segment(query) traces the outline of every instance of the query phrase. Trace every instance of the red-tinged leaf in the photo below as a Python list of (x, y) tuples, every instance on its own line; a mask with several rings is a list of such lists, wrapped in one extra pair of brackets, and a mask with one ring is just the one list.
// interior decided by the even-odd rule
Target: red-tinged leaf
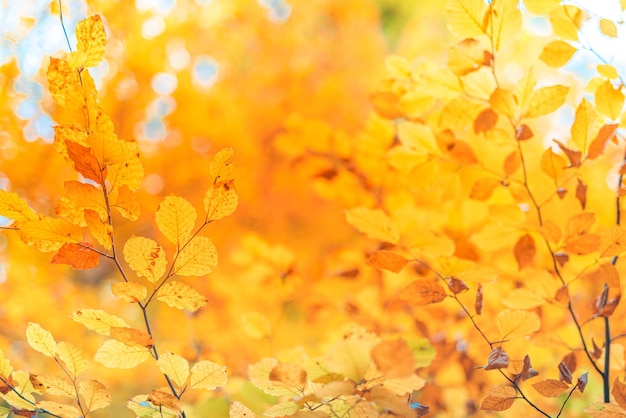
[(618, 295), (610, 299), (609, 300), (605, 306), (602, 312), (600, 312), (599, 316), (604, 317), (608, 317), (612, 315), (613, 314), (621, 299), (621, 294), (618, 294)]
[(585, 372), (578, 378), (577, 383), (577, 389), (582, 393), (583, 393), (588, 382), (588, 374), (589, 373)]
[(511, 151), (505, 159), (503, 168), (505, 176), (510, 176), (516, 172), (521, 166), (521, 160), (517, 151)]
[(482, 284), (478, 284), (478, 286), (475, 300), (475, 304), (474, 304), (476, 315), (481, 315), (482, 311), (483, 301), (483, 291)]
[(474, 152), (471, 147), (467, 142), (454, 138), (454, 142), (447, 147), (450, 158), (455, 162), (465, 165), (470, 165), (475, 163), (479, 160), (476, 157)]
[(579, 167), (581, 163), (582, 153), (578, 151), (567, 148), (564, 144), (559, 141), (555, 139), (553, 140), (566, 155), (570, 163), (569, 167)]
[(596, 341), (592, 338), (593, 351), (591, 351), (592, 358), (593, 356), (596, 360), (598, 359), (602, 356), (603, 352), (603, 351), (600, 347), (599, 348), (595, 342)]
[(562, 381), (566, 382), (568, 384), (572, 384), (572, 377), (573, 379), (572, 373), (569, 368), (564, 361), (561, 361), (558, 366), (559, 374), (559, 380)]
[(569, 255), (566, 253), (562, 252), (558, 252), (554, 254), (555, 261), (556, 260), (560, 267), (563, 267), (569, 260)]
[(566, 166), (567, 166), (567, 162), (560, 156), (554, 153), (551, 148), (547, 148), (543, 153), (540, 160), (540, 166), (541, 170), (553, 180), (558, 180)]
[(507, 353), (501, 347), (497, 347), (492, 349), (489, 356), (487, 365), (483, 367), (485, 370), (500, 369), (508, 367), (509, 363), (509, 357)]
[(530, 128), (526, 125), (524, 124), (520, 126), (516, 132), (516, 137), (518, 141), (522, 141), (530, 139), (534, 136), (534, 134)]
[(96, 158), (88, 147), (83, 146), (73, 141), (66, 141), (67, 151), (70, 158), (74, 164), (74, 169), (84, 177), (93, 181), (101, 185), (106, 175), (106, 168), (101, 168)]
[(571, 240), (567, 242), (564, 248), (567, 252), (576, 254), (581, 255), (589, 254), (598, 250), (601, 242), (601, 237), (596, 234), (587, 234)]
[(401, 255), (391, 251), (385, 250), (379, 250), (381, 251), (376, 251), (367, 255), (366, 259), (366, 263), (371, 266), (376, 268), (390, 271), (395, 273), (399, 273), (406, 265), (409, 261)]
[(562, 362), (563, 363), (567, 366), (568, 370), (572, 373), (576, 371), (577, 365), (577, 361), (575, 352), (572, 352), (563, 357)]
[(51, 263), (60, 264), (67, 264), (78, 270), (95, 268), (99, 263), (100, 255), (91, 248), (91, 244), (87, 243), (76, 244), (72, 243), (66, 243), (60, 248), (54, 256)]
[(614, 137), (616, 131), (619, 125), (617, 124), (605, 124), (599, 131), (595, 139), (590, 144), (587, 156), (588, 159), (594, 159), (603, 153), (607, 142)]
[(587, 186), (582, 180), (578, 179), (577, 178), (578, 184), (577, 182), (576, 193), (576, 198), (580, 201), (582, 209), (584, 210), (586, 206)]
[(613, 385), (613, 389), (612, 389), (611, 393), (615, 399), (616, 403), (622, 407), (622, 408), (626, 408), (626, 385), (618, 379), (620, 378), (615, 378)]
[(405, 289), (401, 291), (399, 297), (401, 299), (406, 301), (413, 306), (421, 306), (441, 302), (447, 296), (444, 288), (440, 284), (433, 280), (427, 279), (418, 279), (408, 285)]
[(496, 124), (498, 120), (498, 114), (491, 109), (492, 108), (487, 108), (480, 113), (474, 122), (474, 131), (476, 134), (488, 131), (492, 129)]
[(567, 284), (558, 289), (555, 295), (555, 300), (563, 304), (567, 304), (569, 301), (569, 292)]
[(457, 279), (453, 277), (448, 278), (448, 286), (451, 291), (456, 295), (456, 294), (461, 293), (469, 289), (469, 288), (465, 282), (461, 280)]
[(543, 396), (548, 397), (555, 397), (560, 395), (571, 387), (568, 384), (560, 380), (552, 379), (548, 379), (543, 381), (535, 383), (532, 386), (537, 392)]
[(511, 407), (517, 396), (517, 392), (515, 388), (511, 386), (497, 386), (489, 391), (488, 396), (483, 400), (480, 410), (497, 411), (503, 411)]
[(536, 246), (533, 238), (528, 234), (526, 234), (519, 239), (516, 244), (514, 248), (514, 254), (517, 261), (519, 270), (521, 270), (528, 266), (532, 266), (533, 261), (536, 251)]

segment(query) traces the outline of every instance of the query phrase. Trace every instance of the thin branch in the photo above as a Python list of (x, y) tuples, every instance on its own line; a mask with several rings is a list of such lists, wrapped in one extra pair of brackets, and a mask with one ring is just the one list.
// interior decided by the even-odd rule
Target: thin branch
[(72, 49), (67, 32), (65, 26), (63, 17), (62, 6), (62, 0), (58, 0), (59, 6), (59, 10), (60, 20), (63, 32), (70, 52), (72, 51)]

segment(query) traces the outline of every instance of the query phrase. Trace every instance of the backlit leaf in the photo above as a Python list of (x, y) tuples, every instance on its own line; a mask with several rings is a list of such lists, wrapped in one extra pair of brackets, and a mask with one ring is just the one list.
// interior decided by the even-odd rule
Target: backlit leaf
[(65, 364), (66, 370), (68, 370), (73, 378), (79, 376), (87, 367), (87, 362), (82, 353), (79, 349), (70, 343), (62, 341), (56, 345), (56, 353), (59, 359)]
[(487, 5), (482, 0), (449, 0), (446, 9), (448, 17), (448, 27), (457, 37), (462, 39), (476, 37), (487, 33), (484, 26), (485, 18), (485, 14), (487, 10)]
[[(123, 217), (132, 221), (137, 220), (140, 212), (140, 206), (136, 196), (127, 185), (123, 185), (116, 190), (117, 194), (116, 198), (112, 198), (111, 206), (117, 209)], [(111, 196), (116, 196), (113, 192)]]
[(180, 389), (185, 384), (190, 374), (189, 367), (187, 360), (175, 354), (168, 352), (164, 352), (159, 356), (159, 360), (157, 360), (157, 364), (162, 373), (166, 374)]
[(89, 329), (94, 331), (102, 335), (110, 335), (110, 331), (111, 327), (130, 327), (123, 319), (100, 310), (88, 309), (83, 309), (73, 313), (72, 317), (74, 321), (80, 323)]
[(596, 91), (595, 100), (597, 110), (602, 114), (607, 116), (612, 120), (617, 120), (621, 115), (624, 103), (624, 96), (620, 88), (615, 89), (611, 82), (607, 80), (599, 86)]
[(515, 388), (511, 386), (497, 386), (489, 391), (488, 396), (482, 401), (480, 409), (482, 410), (495, 411), (504, 411), (511, 407), (517, 396), (517, 392)]
[(549, 43), (545, 46), (541, 55), (540, 54), (540, 59), (548, 65), (552, 67), (560, 67), (565, 65), (578, 50), (570, 44), (561, 40), (557, 40)]
[(71, 418), (78, 417), (82, 416), (80, 411), (76, 407), (69, 405), (51, 401), (38, 401), (35, 405), (39, 408), (47, 411), (58, 416), (66, 418)]
[(291, 416), (300, 410), (300, 406), (294, 402), (290, 401), (282, 402), (272, 406), (264, 411), (263, 415), (269, 417), (280, 417)]
[(99, 264), (100, 256), (97, 252), (93, 250), (90, 244), (86, 243), (75, 244), (73, 243), (65, 243), (56, 253), (50, 263), (63, 264), (67, 264), (71, 266), (76, 270), (89, 269), (96, 267)]
[(336, 372), (341, 374), (347, 378), (357, 382), (363, 379), (368, 368), (371, 362), (371, 351), (380, 341), (378, 337), (374, 334), (359, 328), (352, 331), (341, 341), (337, 343), (327, 352), (326, 361), (330, 371)]
[(611, 392), (617, 404), (624, 408), (626, 405), (626, 384), (619, 380), (619, 378), (615, 378)]
[(26, 331), (26, 336), (28, 344), (35, 350), (49, 357), (55, 357), (56, 351), (56, 343), (51, 333), (43, 328), (37, 323), (29, 322)]
[(251, 410), (241, 403), (237, 401), (233, 401), (230, 405), (229, 410), (229, 418), (256, 418), (256, 414), (254, 414)]
[(218, 256), (216, 248), (209, 238), (201, 236), (195, 236), (178, 254), (174, 263), (173, 273), (183, 276), (202, 276), (211, 272), (218, 263)]
[(29, 221), (22, 224), (20, 231), (22, 235), (22, 239), (28, 244), (34, 246), (41, 251), (45, 252), (58, 250), (66, 243), (78, 243), (82, 241), (82, 235), (80, 227), (74, 225), (63, 219), (50, 217), (46, 217), (40, 220)]
[(84, 219), (91, 234), (95, 238), (98, 243), (108, 250), (112, 249), (112, 244), (111, 240), (112, 234), (112, 229), (111, 225), (101, 219), (99, 215), (94, 211), (89, 209), (85, 209), (84, 214)]
[(147, 401), (156, 406), (160, 409), (165, 407), (178, 412), (182, 411), (182, 402), (168, 390), (165, 388), (161, 389), (156, 389), (151, 392), (148, 396)]
[(139, 346), (143, 347), (150, 348), (154, 346), (154, 341), (149, 334), (134, 328), (124, 327), (111, 327), (110, 332), (111, 337), (116, 340), (123, 343), (128, 346)]
[(121, 342), (114, 340), (106, 340), (96, 352), (94, 356), (94, 360), (110, 368), (119, 368), (126, 369), (133, 368), (147, 360), (150, 355), (150, 351), (146, 348), (141, 346), (128, 346)]
[(218, 387), (225, 386), (227, 382), (226, 368), (210, 361), (201, 361), (194, 364), (191, 369), (190, 384), (190, 389), (202, 389), (213, 390)]
[(127, 402), (126, 406), (134, 412), (135, 412), (138, 417), (155, 418), (180, 418), (180, 413), (164, 406), (155, 406), (148, 401), (148, 395), (137, 395)]
[(557, 109), (564, 103), (566, 95), (569, 91), (569, 87), (558, 85), (543, 87), (533, 91), (529, 98), (527, 105), (522, 108), (522, 118), (533, 118), (551, 113)]
[(421, 123), (403, 122), (398, 125), (398, 138), (403, 145), (421, 155), (425, 155), (430, 154), (439, 155), (440, 151), (437, 144), (435, 136), (431, 128), (427, 125)]
[(43, 375), (35, 376), (40, 386), (44, 389), (39, 391), (42, 393), (47, 393), (52, 395), (63, 396), (73, 399), (77, 396), (73, 385), (71, 381), (65, 378), (61, 378), (54, 376)]
[(419, 279), (414, 281), (401, 291), (399, 295), (399, 298), (407, 302), (413, 306), (422, 306), (443, 301), (447, 295), (444, 288), (436, 281), (429, 279)]
[(104, 53), (106, 41), (106, 36), (103, 23), (99, 15), (94, 15), (80, 21), (76, 26), (77, 52), (83, 54), (84, 58), (79, 66), (84, 67), (96, 67), (101, 61)]
[(554, 32), (558, 37), (566, 40), (570, 40), (574, 41), (578, 40), (578, 32), (588, 17), (587, 13), (576, 6), (567, 4), (554, 9), (550, 14), (549, 18)]
[(131, 281), (129, 282), (118, 282), (111, 285), (112, 289), (112, 293), (116, 296), (130, 303), (135, 303), (144, 299), (147, 295), (147, 288), (144, 286), (136, 282)]
[(19, 197), (16, 193), (0, 190), (0, 215), (16, 221), (27, 221), (36, 220), (37, 216), (34, 212), (28, 205), (26, 201)]
[(89, 147), (83, 145), (73, 141), (67, 140), (65, 143), (65, 147), (67, 155), (75, 170), (86, 178), (95, 182), (101, 184), (106, 177), (106, 167), (100, 164)]
[(555, 181), (558, 181), (567, 165), (566, 160), (559, 155), (555, 154), (552, 148), (546, 148), (543, 153), (541, 157), (540, 164), (541, 170), (547, 175)]
[(186, 309), (192, 313), (207, 303), (207, 299), (195, 290), (192, 287), (181, 282), (173, 281), (169, 281), (160, 288), (157, 294), (157, 299), (167, 304), (172, 307), (179, 309)]
[(613, 418), (626, 417), (626, 412), (621, 405), (619, 405), (612, 403), (594, 403), (589, 406), (582, 411), (594, 418)]
[(487, 13), (487, 18), (486, 27), (494, 45), (495, 51), (499, 51), (503, 47), (513, 41), (519, 34), (522, 24), (522, 16), (521, 12), (518, 8), (519, 4), (518, 0), (498, 0), (491, 3), (490, 7)]
[(616, 70), (614, 66), (607, 64), (598, 64), (596, 68), (597, 68), (599, 74), (609, 79), (615, 79), (619, 78), (619, 74), (617, 70)]
[(391, 251), (383, 250), (379, 250), (371, 253), (367, 255), (366, 259), (366, 263), (371, 266), (376, 268), (390, 271), (395, 273), (399, 273), (406, 265), (409, 262), (406, 258), (399, 254)]
[(535, 383), (532, 385), (535, 390), (542, 395), (548, 397), (555, 397), (560, 395), (570, 388), (568, 384), (562, 381), (553, 379), (547, 379), (540, 382)]
[(196, 221), (197, 215), (196, 211), (192, 205), (185, 199), (174, 195), (170, 195), (163, 200), (157, 209), (155, 216), (156, 223), (159, 229), (168, 240), (177, 246), (185, 244), (190, 237)]
[(489, 99), (489, 102), (493, 110), (511, 120), (512, 120), (517, 112), (518, 106), (516, 102), (515, 98), (512, 92), (508, 90), (505, 90), (500, 88), (496, 88), (492, 93)]
[(615, 24), (613, 21), (606, 19), (600, 19), (600, 31), (605, 35), (613, 38), (617, 37), (617, 29)]
[(507, 307), (511, 309), (520, 309), (525, 310), (534, 308), (545, 304), (546, 300), (540, 296), (530, 290), (526, 288), (513, 289), (506, 298), (501, 301)]
[(80, 381), (78, 385), (79, 387), (79, 393), (82, 400), (82, 404), (88, 412), (106, 407), (111, 403), (111, 396), (109, 391), (101, 382), (94, 380), (87, 380), (85, 381)]
[(540, 320), (536, 313), (520, 310), (504, 310), (497, 315), (496, 320), (501, 335), (503, 339), (510, 339), (527, 336), (539, 330), (540, 326)]
[(572, 124), (571, 133), (573, 143), (581, 150), (586, 151), (591, 141), (592, 132), (597, 116), (597, 115), (593, 107), (584, 97), (576, 110), (574, 123)]
[(529, 234), (525, 234), (519, 239), (515, 245), (514, 250), (514, 254), (517, 261), (519, 270), (521, 270), (528, 266), (532, 266), (534, 257), (536, 252), (536, 247), (534, 239)]
[(224, 148), (216, 153), (210, 165), (210, 174), (213, 179), (213, 183), (215, 184), (229, 181), (234, 179), (233, 175), (234, 169), (234, 153), (232, 148)]
[(370, 238), (393, 244), (397, 244), (399, 240), (399, 232), (396, 225), (386, 213), (379, 209), (371, 209), (363, 207), (357, 207), (346, 211), (346, 219), (348, 223), (354, 227), (360, 232), (365, 234)]
[(616, 131), (619, 125), (615, 124), (607, 124), (602, 126), (597, 135), (591, 143), (589, 147), (588, 154), (588, 159), (594, 159), (603, 153), (607, 142), (614, 137)]
[(126, 241), (123, 251), (125, 261), (128, 263), (130, 268), (140, 277), (145, 277), (150, 283), (155, 283), (162, 278), (165, 273), (167, 265), (166, 255), (164, 250), (159, 244), (152, 240), (147, 238), (137, 236), (133, 236)]
[(238, 196), (235, 190), (233, 180), (227, 180), (229, 181), (220, 182), (215, 184), (205, 192), (203, 201), (206, 214), (206, 222), (210, 221), (217, 220), (230, 215), (235, 211), (238, 205)]

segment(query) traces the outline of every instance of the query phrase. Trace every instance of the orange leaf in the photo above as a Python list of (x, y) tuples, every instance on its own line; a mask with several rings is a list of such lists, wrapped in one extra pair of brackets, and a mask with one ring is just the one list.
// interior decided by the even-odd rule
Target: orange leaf
[(175, 396), (170, 393), (160, 389), (156, 389), (151, 392), (147, 399), (147, 401), (158, 407), (162, 406), (171, 409), (175, 411), (181, 411), (182, 406), (182, 402)]
[(561, 157), (553, 152), (551, 148), (547, 148), (543, 153), (540, 162), (540, 167), (543, 172), (556, 181), (560, 177), (563, 172), (564, 168), (567, 166), (567, 162)]
[(517, 396), (517, 392), (515, 388), (511, 386), (497, 386), (489, 391), (488, 396), (483, 400), (480, 410), (499, 411), (503, 411), (511, 407)]
[(566, 155), (569, 159), (570, 163), (569, 167), (579, 167), (581, 163), (582, 152), (578, 151), (572, 150), (568, 148), (562, 143), (555, 139), (553, 140)]
[(613, 138), (617, 129), (619, 125), (617, 124), (607, 124), (602, 126), (594, 140), (590, 144), (588, 152), (588, 159), (595, 159), (604, 152), (605, 146), (608, 141)]
[(487, 200), (492, 194), (494, 190), (500, 183), (497, 179), (491, 178), (481, 178), (474, 184), (470, 193), (470, 199), (481, 201)]
[(583, 180), (577, 179), (576, 196), (576, 198), (580, 201), (582, 209), (584, 210), (586, 206), (587, 187), (588, 186), (581, 181)]
[(60, 248), (54, 256), (51, 262), (57, 264), (66, 264), (70, 265), (77, 270), (95, 268), (99, 263), (100, 255), (91, 248), (91, 244), (85, 243), (78, 244), (70, 243), (66, 243)]
[(491, 108), (487, 108), (480, 113), (474, 122), (474, 132), (478, 134), (484, 132), (491, 130), (496, 124), (498, 120), (498, 114), (494, 112)]
[(626, 385), (618, 379), (620, 378), (615, 378), (613, 385), (613, 388), (611, 392), (617, 404), (626, 409)]
[(307, 379), (307, 374), (303, 367), (297, 364), (285, 363), (280, 363), (271, 370), (269, 374), (269, 380), (280, 382), (289, 386), (304, 390)]
[(118, 282), (112, 284), (112, 293), (116, 296), (126, 301), (131, 303), (135, 303), (144, 299), (147, 295), (147, 291), (146, 287), (138, 283), (133, 281), (127, 282)]
[(367, 255), (366, 262), (369, 265), (376, 268), (390, 271), (395, 273), (399, 273), (406, 265), (408, 262), (408, 260), (402, 256), (394, 252), (385, 250), (379, 250), (381, 251), (376, 251)]
[(548, 379), (543, 381), (535, 383), (532, 385), (538, 393), (546, 397), (555, 397), (560, 395), (571, 387), (568, 384), (562, 381), (554, 379)]
[(506, 158), (504, 164), (504, 172), (506, 177), (510, 176), (516, 172), (521, 166), (521, 160), (517, 151), (511, 151)]
[(534, 134), (530, 128), (525, 124), (524, 124), (520, 126), (516, 132), (516, 138), (518, 141), (522, 141), (527, 140), (533, 137), (535, 135)]
[(582, 255), (589, 254), (598, 250), (601, 242), (601, 237), (596, 234), (588, 234), (575, 238), (567, 242), (565, 246), (565, 250), (571, 253)]
[(372, 358), (380, 372), (387, 378), (399, 378), (408, 377), (414, 373), (415, 365), (415, 355), (404, 340), (398, 339), (383, 341), (376, 345), (371, 352)]
[(445, 299), (446, 295), (445, 289), (440, 284), (433, 280), (427, 279), (419, 279), (414, 281), (401, 291), (399, 297), (403, 300), (407, 301), (411, 306), (422, 306), (434, 303), (438, 303)]
[(521, 270), (527, 266), (531, 266), (536, 252), (536, 246), (533, 238), (528, 234), (526, 234), (520, 238), (515, 245), (514, 250), (514, 254), (517, 261), (519, 270)]
[(97, 183), (102, 185), (102, 181), (106, 178), (106, 167), (100, 167), (98, 161), (89, 148), (72, 141), (66, 141), (67, 152), (69, 157), (73, 163), (74, 169), (84, 177)]
[(141, 346), (145, 347), (150, 348), (154, 345), (154, 340), (146, 333), (139, 330), (133, 328), (123, 327), (111, 327), (110, 332), (110, 336), (116, 340), (121, 342), (128, 346)]

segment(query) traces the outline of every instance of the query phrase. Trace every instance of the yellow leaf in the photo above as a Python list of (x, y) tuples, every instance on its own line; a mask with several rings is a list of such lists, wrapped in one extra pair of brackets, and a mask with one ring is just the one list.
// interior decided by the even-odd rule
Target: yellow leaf
[(37, 216), (34, 212), (28, 205), (26, 201), (19, 197), (16, 193), (0, 190), (0, 215), (16, 221), (29, 221), (36, 220)]
[(65, 418), (73, 418), (83, 416), (77, 408), (73, 406), (51, 401), (40, 401), (35, 404), (39, 408), (47, 411), (58, 416)]
[(540, 166), (543, 172), (556, 181), (557, 181), (562, 174), (564, 169), (567, 165), (567, 161), (563, 158), (553, 152), (551, 148), (547, 148), (543, 153), (540, 162)]
[(404, 288), (399, 294), (399, 298), (407, 302), (412, 306), (422, 306), (434, 303), (438, 303), (442, 301), (446, 298), (447, 294), (444, 288), (439, 283), (434, 280), (428, 279), (419, 279), (414, 281)]
[(492, 2), (487, 12), (487, 19), (486, 26), (488, 33), (492, 40), (496, 51), (499, 51), (502, 47), (507, 45), (515, 39), (519, 33), (522, 25), (522, 16), (518, 7), (519, 3), (518, 0), (497, 0)]
[(107, 212), (106, 203), (104, 199), (103, 191), (90, 184), (82, 183), (75, 181), (67, 181), (64, 185), (67, 196), (78, 206), (85, 209), (90, 209), (98, 213), (101, 219), (107, 219)]
[(363, 207), (357, 207), (346, 211), (346, 219), (348, 223), (354, 227), (360, 232), (365, 234), (370, 238), (393, 244), (397, 244), (399, 240), (399, 232), (396, 225), (386, 213), (379, 209), (371, 209)]
[(525, 310), (534, 308), (545, 304), (546, 300), (540, 296), (528, 289), (525, 288), (513, 289), (506, 298), (501, 301), (507, 307), (511, 309), (520, 309)]
[(19, 409), (32, 410), (35, 399), (32, 393), (36, 391), (30, 380), (30, 374), (20, 370), (16, 370), (11, 376), (13, 385), (19, 394), (14, 391), (10, 391), (4, 394), (0, 391), (0, 397), (12, 406)]
[(68, 397), (72, 399), (76, 398), (76, 393), (72, 382), (65, 378), (61, 378), (54, 376), (39, 375), (36, 376), (37, 380), (43, 387), (42, 393), (47, 393), (52, 395), (63, 396)]
[(110, 331), (111, 327), (130, 327), (124, 320), (116, 316), (107, 313), (101, 310), (87, 309), (83, 309), (73, 313), (72, 317), (74, 321), (80, 323), (89, 329), (94, 331), (102, 335), (110, 335)]
[(207, 303), (207, 299), (190, 286), (180, 282), (173, 281), (169, 281), (160, 288), (157, 294), (157, 299), (167, 304), (171, 307), (179, 309), (186, 309), (193, 312), (203, 306)]
[(560, 107), (564, 102), (570, 87), (555, 85), (537, 89), (530, 95), (527, 106), (522, 108), (522, 118), (533, 118), (551, 113)]
[(613, 38), (617, 37), (617, 28), (614, 22), (610, 20), (606, 19), (601, 19), (599, 25), (600, 27), (600, 31), (605, 35)]
[(622, 112), (624, 101), (624, 96), (620, 88), (615, 89), (610, 81), (606, 81), (597, 88), (595, 99), (596, 107), (599, 112), (607, 116), (612, 120), (618, 120)]
[(43, 328), (37, 323), (29, 322), (26, 331), (26, 336), (28, 343), (34, 350), (38, 351), (47, 356), (54, 358), (56, 353), (56, 343), (51, 333)]
[(566, 40), (577, 41), (578, 39), (578, 32), (588, 17), (587, 13), (583, 11), (579, 8), (573, 5), (562, 5), (559, 7), (554, 9), (550, 14), (549, 18), (554, 32), (558, 37)]
[(371, 351), (380, 341), (377, 335), (360, 328), (357, 328), (349, 333), (344, 339), (331, 347), (326, 356), (326, 360), (330, 371), (338, 373), (355, 382), (358, 382), (365, 378), (365, 373), (373, 361), (371, 357)]
[(157, 364), (162, 373), (166, 374), (180, 389), (185, 384), (190, 374), (188, 361), (182, 357), (169, 352), (164, 352), (159, 357)]
[(398, 124), (398, 137), (403, 145), (415, 151), (419, 154), (431, 154), (440, 155), (441, 153), (437, 145), (434, 134), (430, 128), (425, 124), (410, 122), (405, 122)]
[(489, 99), (489, 102), (494, 111), (512, 120), (517, 112), (518, 106), (513, 95), (509, 90), (505, 90), (500, 88), (496, 88), (492, 93)]
[(6, 378), (10, 376), (13, 370), (13, 368), (11, 365), (10, 360), (5, 357), (3, 352), (1, 350), (0, 353), (0, 376)]
[(386, 389), (399, 396), (404, 396), (414, 391), (419, 390), (425, 386), (426, 381), (422, 378), (414, 374), (408, 377), (404, 377), (388, 378), (383, 380), (381, 386)]
[(229, 408), (229, 418), (256, 418), (256, 414), (254, 414), (251, 410), (241, 403), (237, 401), (233, 401)]
[(82, 400), (82, 404), (86, 411), (91, 411), (107, 407), (111, 402), (111, 395), (107, 388), (101, 383), (95, 380), (79, 381), (79, 393)]
[(125, 404), (128, 408), (135, 412), (138, 417), (153, 418), (180, 418), (180, 413), (164, 406), (153, 406), (148, 400), (148, 395), (136, 395)]
[(385, 68), (389, 76), (393, 78), (410, 78), (411, 74), (411, 63), (404, 57), (397, 55), (390, 55), (385, 58)]
[(271, 326), (267, 317), (257, 312), (247, 312), (242, 315), (241, 319), (241, 323), (242, 329), (246, 334), (248, 336), (253, 339), (260, 339), (270, 336)]
[(294, 402), (290, 401), (287, 401), (276, 404), (272, 406), (268, 409), (263, 412), (263, 416), (272, 417), (280, 417), (291, 416), (295, 414), (300, 410), (300, 406)]
[(210, 165), (210, 173), (214, 184), (223, 182), (227, 182), (234, 179), (233, 175), (234, 169), (234, 153), (232, 148), (226, 148), (217, 152)]
[(597, 64), (597, 69), (600, 75), (609, 79), (615, 79), (619, 78), (619, 74), (615, 68), (614, 66), (607, 64)]
[(151, 283), (155, 283), (162, 278), (165, 273), (167, 265), (166, 255), (164, 250), (159, 244), (152, 240), (147, 238), (137, 236), (133, 236), (125, 243), (123, 251), (124, 257), (130, 268), (140, 277), (145, 277)]
[(42, 252), (57, 251), (66, 243), (77, 243), (82, 242), (82, 235), (80, 227), (72, 224), (65, 220), (57, 218), (46, 217), (42, 219), (30, 221), (23, 223), (20, 228), (21, 239), (28, 244), (34, 246)]
[(461, 77), (463, 87), (466, 94), (482, 100), (488, 100), (493, 92), (497, 87), (497, 86), (490, 68), (486, 67), (482, 67), (475, 71)]
[(64, 363), (72, 378), (75, 378), (81, 374), (87, 367), (87, 362), (83, 356), (82, 351), (70, 343), (61, 341), (56, 345), (56, 353), (61, 361)]
[(124, 368), (122, 369), (132, 368), (144, 362), (150, 355), (149, 349), (145, 347), (136, 345), (132, 346), (128, 346), (123, 343), (116, 340), (107, 340), (97, 351), (94, 356), (94, 360), (110, 368)]
[(536, 313), (522, 310), (504, 310), (497, 315), (496, 320), (500, 332), (503, 339), (509, 339), (527, 336), (539, 330), (540, 326), (540, 320)]
[(214, 390), (215, 388), (225, 386), (227, 382), (226, 367), (209, 361), (199, 361), (191, 368), (190, 389), (201, 389)]
[(272, 372), (279, 364), (278, 360), (274, 358), (264, 358), (256, 363), (249, 366), (248, 373), (251, 382), (258, 388), (268, 394), (275, 396), (287, 396), (291, 397), (298, 396), (302, 396), (302, 392), (301, 388), (279, 380), (274, 380), (270, 377)]
[(545, 46), (541, 55), (540, 54), (540, 59), (548, 65), (552, 67), (560, 67), (566, 64), (578, 50), (568, 43), (560, 40), (550, 42), (550, 43)]
[(155, 216), (155, 220), (159, 229), (168, 240), (178, 247), (186, 243), (189, 238), (194, 227), (197, 216), (196, 210), (186, 199), (177, 196), (171, 195), (164, 199), (158, 207)]
[(116, 296), (130, 303), (135, 303), (144, 299), (147, 295), (147, 288), (136, 282), (130, 281), (128, 282), (118, 282), (112, 284), (112, 293)]
[(587, 414), (593, 418), (613, 418), (626, 417), (626, 411), (619, 405), (612, 403), (594, 403), (589, 406), (582, 411)]
[(128, 346), (140, 346), (148, 348), (152, 348), (154, 345), (154, 341), (150, 335), (145, 332), (139, 330), (134, 328), (122, 327), (111, 327), (110, 332), (111, 337), (116, 340), (123, 343)]
[(102, 220), (100, 216), (94, 211), (87, 208), (84, 212), (84, 219), (89, 230), (92, 235), (100, 245), (102, 245), (105, 249), (110, 250), (112, 247), (112, 243), (111, 239), (112, 235), (112, 229), (111, 225), (107, 222)]
[(83, 54), (84, 58), (80, 64), (80, 67), (93, 67), (98, 65), (101, 61), (104, 53), (106, 41), (106, 36), (103, 23), (99, 15), (94, 15), (80, 21), (76, 27), (77, 48), (78, 52)]
[(458, 76), (462, 76), (470, 72), (478, 70), (481, 66), (491, 64), (487, 61), (488, 55), (478, 40), (471, 38), (467, 38), (449, 49), (448, 58), (448, 67), (452, 72)]
[(449, 0), (446, 8), (448, 19), (448, 27), (457, 37), (462, 39), (475, 37), (486, 34), (485, 21), (485, 14), (487, 10), (487, 6), (485, 2), (481, 0)]
[(132, 221), (137, 220), (140, 212), (140, 206), (136, 196), (127, 185), (122, 185), (119, 189), (115, 190), (110, 197), (111, 201), (111, 206), (116, 208), (123, 217)]
[(584, 98), (583, 99), (577, 108), (574, 122), (571, 128), (571, 135), (573, 143), (581, 150), (585, 153), (592, 139), (592, 134), (597, 116), (596, 112), (591, 104)]
[(84, 125), (86, 118), (86, 108), (78, 72), (70, 68), (66, 60), (51, 58), (47, 74), (50, 92), (55, 101), (62, 107), (66, 108), (77, 115), (78, 122)]
[(173, 273), (183, 276), (201, 276), (210, 273), (214, 267), (218, 264), (218, 257), (216, 248), (209, 238), (201, 236), (195, 236), (177, 255), (174, 265)]
[(238, 205), (238, 196), (235, 190), (233, 180), (228, 180), (228, 181), (216, 183), (206, 191), (203, 201), (206, 214), (206, 222), (217, 220), (230, 215), (235, 211)]
[(435, 103), (435, 99), (426, 92), (419, 90), (412, 90), (403, 94), (397, 106), (400, 111), (410, 118), (417, 118), (432, 108)]
[(546, 397), (556, 397), (560, 395), (570, 388), (568, 384), (562, 381), (554, 379), (546, 379), (546, 380), (535, 383), (532, 385), (534, 389), (542, 395)]
[(120, 141), (123, 154), (120, 161), (114, 163), (109, 166), (108, 175), (107, 177), (111, 184), (113, 190), (124, 186), (128, 187), (130, 191), (136, 191), (141, 185), (144, 175), (143, 166), (139, 158), (138, 147), (135, 141)]

